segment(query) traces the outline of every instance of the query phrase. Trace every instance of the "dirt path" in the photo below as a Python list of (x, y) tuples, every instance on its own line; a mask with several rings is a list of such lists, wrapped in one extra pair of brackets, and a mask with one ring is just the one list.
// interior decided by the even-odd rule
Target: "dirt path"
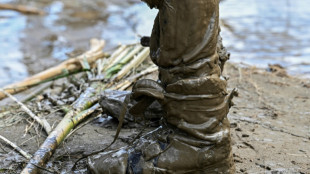
[[(233, 64), (228, 64), (224, 73), (231, 78), (228, 83), (230, 88), (239, 88), (239, 96), (234, 99), (235, 106), (231, 110), (229, 116), (231, 123), (231, 133), (233, 141), (233, 149), (235, 162), (238, 173), (310, 173), (310, 79), (305, 80), (289, 77), (279, 77), (274, 73), (270, 73), (264, 70), (251, 67), (243, 67)], [(112, 120), (102, 118), (95, 120), (92, 124), (88, 124), (67, 140), (57, 149), (55, 154), (46, 167), (53, 171), (68, 173), (74, 161), (86, 153), (103, 148), (111, 142), (115, 133), (115, 128), (117, 123)], [(46, 136), (40, 130), (30, 119), (27, 119), (23, 113), (16, 109), (16, 113), (9, 114), (0, 118), (0, 125), (6, 121), (12, 122), (13, 126), (0, 127), (0, 134), (14, 142), (22, 148), (32, 154), (36, 151), (38, 147), (44, 140)], [(0, 173), (17, 173), (22, 169), (25, 164), (26, 160), (7, 146), (2, 142), (0, 142)], [(36, 114), (43, 116), (48, 120), (51, 125), (56, 125), (61, 119), (64, 114), (46, 103), (46, 107), (41, 101), (41, 110), (35, 110)], [(140, 129), (127, 127), (122, 130), (119, 140), (114, 146), (114, 148), (126, 145), (127, 142), (139, 133)], [(52, 89), (47, 89), (44, 93), (60, 93), (63, 84), (68, 83), (63, 81), (59, 81), (54, 84)], [(29, 107), (37, 108), (39, 102), (30, 102)], [(82, 172), (86, 172), (85, 165), (81, 164), (78, 169)], [(8, 103), (1, 101), (0, 105), (2, 109)], [(25, 133), (28, 128), (30, 130)]]

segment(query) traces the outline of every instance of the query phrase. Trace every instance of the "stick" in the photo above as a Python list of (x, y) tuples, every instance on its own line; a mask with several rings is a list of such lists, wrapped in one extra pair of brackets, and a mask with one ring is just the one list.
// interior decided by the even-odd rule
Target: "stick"
[(49, 134), (51, 131), (51, 127), (48, 122), (44, 119), (41, 119), (32, 112), (29, 108), (19, 101), (13, 96), (7, 92), (0, 88), (1, 93), (2, 92), (18, 104), (19, 104), (24, 111), (32, 118), (43, 127), (46, 133)]
[(45, 13), (45, 12), (36, 8), (32, 7), (30, 7), (22, 5), (5, 4), (0, 3), (0, 9), (8, 10), (12, 10), (26, 14), (27, 14), (44, 15)]
[[(94, 63), (98, 59), (106, 56), (103, 52), (102, 50), (105, 44), (106, 43), (102, 40), (93, 39), (91, 41), (90, 40), (91, 46), (90, 50), (79, 56), (75, 58), (70, 59), (56, 66), (42, 72), (17, 83), (9, 85), (3, 88), (5, 91), (11, 94), (14, 94), (25, 90), (32, 86), (48, 81), (56, 77), (64, 74), (68, 74), (76, 72), (82, 70), (82, 67), (80, 62), (85, 58), (90, 65)], [(0, 92), (0, 100), (6, 97), (6, 95), (2, 92)]]
[(32, 157), (32, 155), (26, 152), (19, 147), (15, 144), (4, 137), (0, 135), (0, 139), (4, 141), (4, 142), (8, 144), (22, 155), (27, 159), (31, 159)]

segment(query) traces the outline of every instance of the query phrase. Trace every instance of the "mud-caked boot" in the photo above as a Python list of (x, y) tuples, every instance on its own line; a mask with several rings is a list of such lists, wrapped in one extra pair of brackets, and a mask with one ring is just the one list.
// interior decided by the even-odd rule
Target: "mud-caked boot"
[[(226, 81), (224, 78), (208, 77), (200, 77), (202, 78), (189, 79), (185, 82), (178, 81), (170, 85), (166, 89), (169, 93), (165, 92), (155, 81), (147, 80), (141, 80), (137, 82), (133, 89), (132, 98), (150, 97), (151, 96), (159, 100), (165, 112), (160, 127), (148, 133), (137, 140), (131, 145), (118, 150), (103, 153), (93, 156), (88, 159), (88, 168), (91, 173), (108, 173), (123, 174), (127, 173), (140, 174), (146, 174), (161, 173), (165, 174), (176, 173), (234, 173), (234, 167), (232, 159), (230, 136), (230, 125), (227, 119), (227, 115), (234, 92), (227, 94), (226, 89)], [(180, 83), (184, 84), (181, 87), (175, 88)], [(192, 83), (195, 81), (200, 81), (200, 83)]]
[(165, 93), (165, 99), (161, 102), (166, 113), (160, 127), (148, 133), (137, 140), (131, 145), (120, 149), (116, 151), (105, 152), (94, 156), (88, 159), (88, 166), (90, 173), (108, 173), (123, 174), (127, 173), (140, 174), (146, 174), (161, 173), (165, 174), (180, 173), (234, 173), (234, 168), (231, 154), (229, 123), (226, 116), (230, 105), (230, 101), (232, 96), (222, 93), (215, 95), (211, 94), (207, 95), (182, 95), (174, 93)]

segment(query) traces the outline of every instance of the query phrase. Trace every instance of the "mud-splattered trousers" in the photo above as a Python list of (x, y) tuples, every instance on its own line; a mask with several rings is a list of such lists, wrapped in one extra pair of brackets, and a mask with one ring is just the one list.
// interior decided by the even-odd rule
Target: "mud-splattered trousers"
[[(150, 41), (151, 59), (159, 68), (159, 81), (145, 80), (138, 81), (133, 88), (132, 98), (139, 100), (144, 97), (156, 99), (161, 105), (164, 112), (163, 117), (164, 121), (161, 127), (139, 139), (134, 143), (134, 147), (124, 148), (115, 153), (107, 153), (91, 158), (89, 164), (92, 173), (127, 173), (210, 173), (234, 173), (234, 166), (232, 157), (230, 135), (230, 126), (227, 116), (231, 104), (232, 94), (227, 92), (226, 88), (227, 84), (226, 80), (222, 75), (222, 69), (227, 58), (227, 54), (222, 52), (221, 38), (219, 36), (219, 0), (164, 0), (162, 1), (153, 1), (158, 4), (149, 4), (150, 7), (157, 7), (159, 12), (155, 20)], [(220, 59), (219, 53), (222, 54)]]

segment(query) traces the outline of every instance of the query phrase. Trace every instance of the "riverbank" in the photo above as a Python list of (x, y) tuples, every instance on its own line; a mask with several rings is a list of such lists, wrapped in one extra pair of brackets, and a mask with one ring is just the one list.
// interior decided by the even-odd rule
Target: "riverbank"
[[(310, 170), (310, 107), (310, 79), (300, 79), (292, 77), (275, 72), (269, 72), (264, 69), (228, 63), (223, 74), (230, 77), (228, 83), (230, 89), (235, 88), (239, 88), (239, 96), (234, 99), (235, 106), (233, 106), (228, 116), (231, 123), (231, 134), (233, 142), (233, 150), (237, 173), (270, 173), (274, 172), (293, 173), (308, 173)], [(95, 120), (83, 127), (61, 144), (47, 166), (49, 170), (68, 173), (73, 164), (73, 162), (83, 155), (102, 148), (112, 142), (116, 130), (117, 122), (108, 118), (101, 117)], [(41, 143), (45, 140), (46, 136), (36, 124), (32, 120), (27, 118), (24, 113), (13, 104), (16, 109), (10, 113), (5, 115), (1, 115), (0, 122), (0, 134), (15, 143), (20, 147), (31, 154), (35, 152)], [(58, 80), (50, 87), (43, 91), (44, 95), (40, 95), (27, 104), (38, 116), (46, 118), (49, 123), (54, 126), (61, 120), (64, 114), (57, 106), (49, 104), (44, 98), (48, 94), (52, 95), (66, 96), (62, 86), (71, 83), (73, 78), (68, 79)], [(13, 173), (21, 170), (27, 161), (1, 141), (0, 156), (0, 171), (6, 173)], [(126, 145), (136, 135), (140, 132), (141, 128), (134, 126), (126, 125), (122, 130), (119, 138), (116, 143), (112, 148), (115, 148)], [(77, 169), (82, 172), (86, 172), (85, 163), (81, 163)], [(0, 102), (2, 110), (8, 104), (8, 100)], [(156, 72), (144, 78), (151, 78), (155, 79), (157, 75)], [(69, 102), (70, 98), (63, 100)]]

